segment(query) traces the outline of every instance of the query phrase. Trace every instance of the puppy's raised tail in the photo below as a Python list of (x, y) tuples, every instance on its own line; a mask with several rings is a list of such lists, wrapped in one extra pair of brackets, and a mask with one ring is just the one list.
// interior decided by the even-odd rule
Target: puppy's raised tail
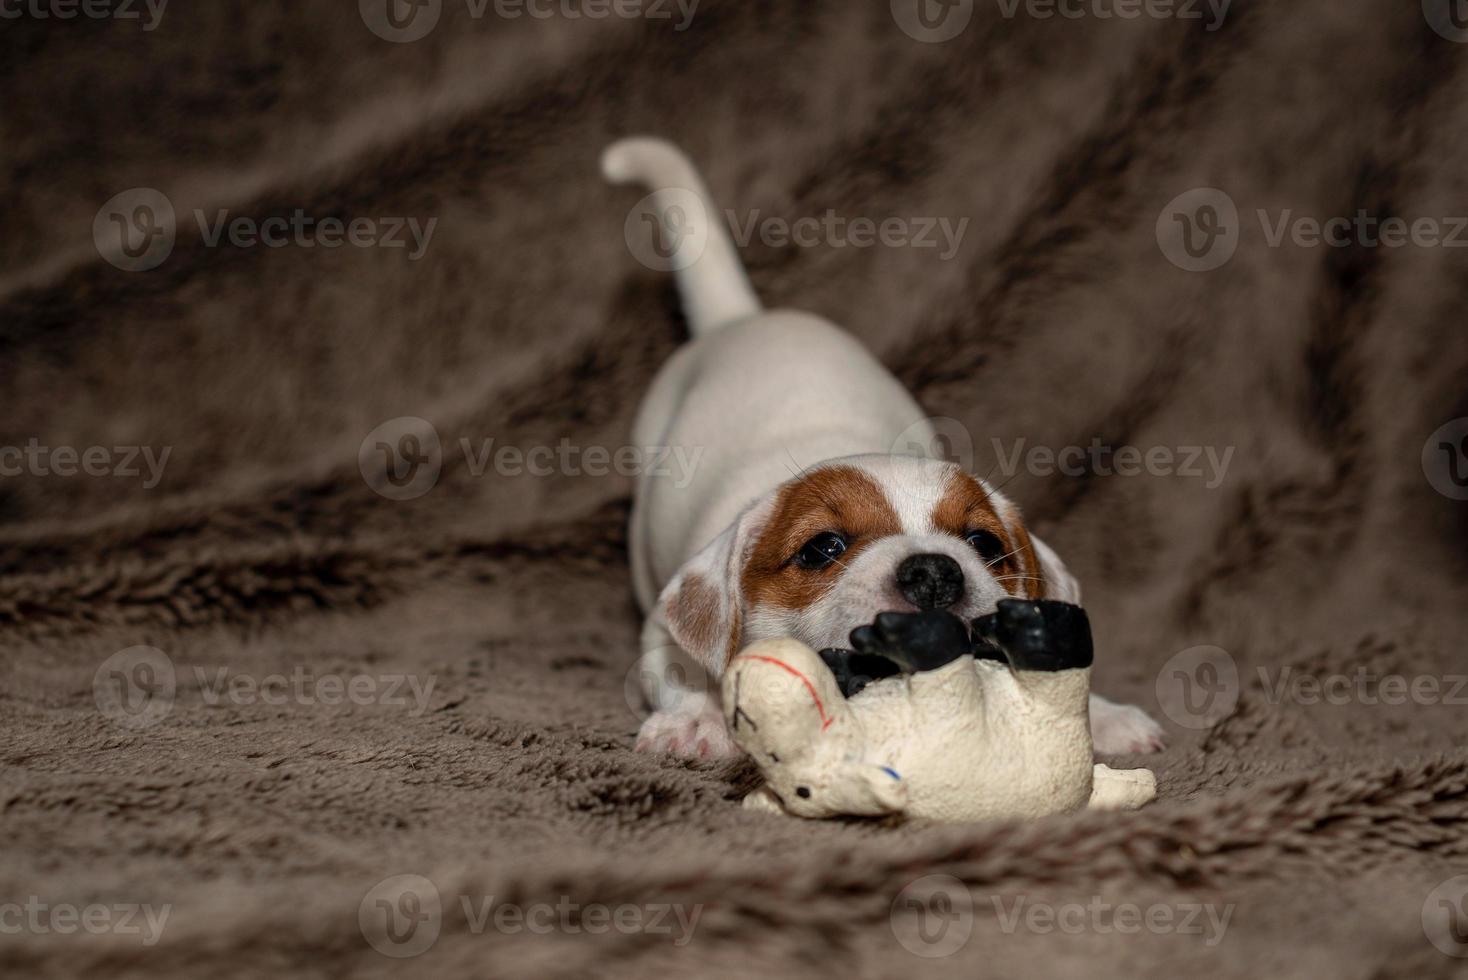
[[(692, 332), (697, 336), (758, 313), (762, 308), (745, 271), (727, 227), (690, 159), (671, 143), (657, 138), (638, 137), (619, 140), (605, 150), (600, 164), (605, 178), (615, 184), (637, 183), (652, 191), (657, 227), (628, 225), (629, 244), (641, 258), (646, 247), (647, 264), (673, 271)], [(630, 240), (639, 233), (650, 236), (647, 242)]]

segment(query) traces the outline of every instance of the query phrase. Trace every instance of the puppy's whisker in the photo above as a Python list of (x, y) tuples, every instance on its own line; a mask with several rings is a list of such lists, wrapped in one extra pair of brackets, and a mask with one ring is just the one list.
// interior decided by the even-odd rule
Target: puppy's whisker
[(1022, 546), (1015, 549), (1009, 553), (986, 563), (985, 568), (993, 567), (993, 566), (1017, 554), (1022, 550)]
[(798, 478), (802, 477), (808, 472), (808, 467), (802, 466), (796, 459), (788, 446), (782, 446), (787, 456), (798, 470), (798, 472), (792, 471), (792, 475)]
[(1014, 472), (998, 485), (987, 489), (985, 494), (984, 501), (987, 502), (993, 495), (997, 493), (1017, 476), (1019, 471)]

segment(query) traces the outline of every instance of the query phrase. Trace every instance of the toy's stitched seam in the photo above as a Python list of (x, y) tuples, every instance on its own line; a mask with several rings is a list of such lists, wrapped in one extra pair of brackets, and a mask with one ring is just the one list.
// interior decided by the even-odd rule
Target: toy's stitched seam
[(786, 663), (771, 657), (760, 655), (747, 655), (746, 659), (757, 660), (777, 665), (800, 679), (809, 692), (823, 721), (822, 727), (823, 731), (831, 725), (833, 718), (827, 715), (821, 700), (812, 682), (800, 671)]

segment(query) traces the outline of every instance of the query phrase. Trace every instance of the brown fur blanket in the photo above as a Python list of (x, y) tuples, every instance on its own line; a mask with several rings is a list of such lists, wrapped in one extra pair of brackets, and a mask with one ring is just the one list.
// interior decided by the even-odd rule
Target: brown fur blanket
[[(1432, 976), (1454, 972), (1468, 857), (1468, 753), (1463, 746), (1468, 509), (1422, 461), (1431, 434), (1468, 413), (1465, 252), (1415, 239), (1392, 248), (1353, 230), (1312, 246), (1307, 222), (1358, 215), (1451, 225), (1468, 211), (1468, 51), (1410, 0), (1236, 0), (1221, 23), (1072, 3), (1080, 18), (977, 0), (957, 37), (933, 44), (902, 30), (888, 1), (702, 0), (692, 17), (575, 17), (582, 3), (553, 4), (550, 19), (440, 0), (432, 32), (406, 44), (381, 39), (352, 2), (207, 2), (63, 19), (29, 1), (0, 24), (0, 392), (0, 970), (11, 976), (782, 976), (803, 973), (884, 976)], [(765, 301), (820, 312), (864, 338), (933, 411), (972, 433), (976, 469), (996, 476), (1081, 578), (1098, 639), (1097, 689), (1148, 709), (1169, 728), (1164, 754), (1110, 761), (1156, 768), (1161, 798), (1141, 812), (970, 827), (779, 821), (740, 810), (750, 771), (635, 754), (627, 685), (638, 638), (624, 545), (631, 480), (587, 451), (623, 449), (640, 392), (684, 335), (671, 282), (630, 255), (622, 225), (638, 194), (602, 183), (596, 156), (615, 136), (660, 133), (686, 146), (740, 224), (819, 218), (966, 222), (957, 249), (752, 236), (743, 253)], [(366, 480), (383, 440), (439, 468), (426, 493)], [(1233, 229), (1228, 263), (1192, 272), (1201, 236)], [(1096, 444), (1110, 450), (1067, 473), (1044, 464), (1045, 453)], [(1158, 471), (1120, 472), (1122, 447), (1175, 453)], [(430, 422), (439, 450), (401, 428), (368, 434), (402, 416)], [(525, 453), (565, 444), (568, 453), (537, 476)]]

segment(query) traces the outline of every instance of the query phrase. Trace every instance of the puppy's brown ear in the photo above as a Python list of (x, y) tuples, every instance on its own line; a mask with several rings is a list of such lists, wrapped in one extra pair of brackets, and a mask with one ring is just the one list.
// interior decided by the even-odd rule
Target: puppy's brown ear
[(766, 500), (749, 507), (723, 532), (681, 567), (659, 596), (656, 614), (675, 642), (715, 676), (721, 674), (729, 659), (740, 649), (744, 607), (741, 582), (743, 567), (772, 509), (773, 500)]
[(1030, 539), (1034, 553), (1038, 561), (1044, 581), (1044, 598), (1054, 599), (1078, 605), (1081, 604), (1081, 589), (1078, 581), (1055, 552), (1037, 536), (1031, 535)]

